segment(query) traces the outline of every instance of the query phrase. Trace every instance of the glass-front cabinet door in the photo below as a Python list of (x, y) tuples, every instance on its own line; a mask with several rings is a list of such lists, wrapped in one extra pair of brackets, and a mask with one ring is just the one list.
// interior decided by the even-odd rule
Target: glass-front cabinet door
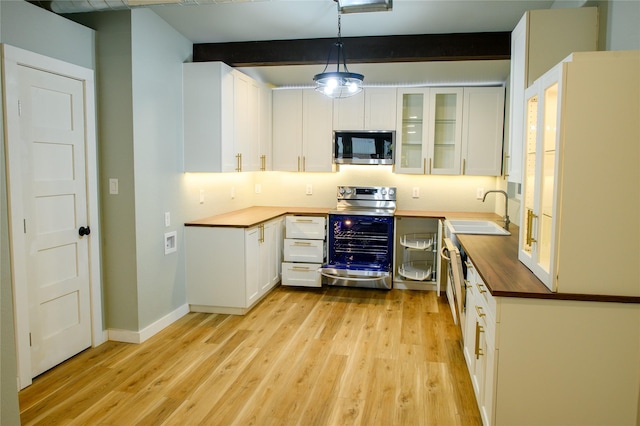
[(430, 93), (429, 140), (429, 149), (427, 169), (428, 174), (461, 174), (462, 115), (463, 99), (463, 88), (431, 88)]
[(549, 73), (532, 85), (525, 93), (525, 149), (522, 223), (520, 241), (519, 259), (529, 267), (550, 289), (555, 291), (554, 277), (555, 225), (557, 157), (559, 108), (559, 74)]
[(429, 108), (429, 88), (422, 89), (398, 89), (397, 98), (397, 123), (400, 130), (396, 132), (396, 143), (395, 172), (399, 173), (420, 174), (428, 173), (427, 168), (427, 123)]

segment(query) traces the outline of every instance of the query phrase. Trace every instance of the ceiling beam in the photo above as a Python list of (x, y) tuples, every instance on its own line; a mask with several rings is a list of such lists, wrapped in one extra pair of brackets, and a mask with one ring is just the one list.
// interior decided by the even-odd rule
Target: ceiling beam
[[(485, 32), (483, 33), (469, 33), (352, 37), (343, 37), (344, 49), (348, 63), (373, 63), (484, 60), (499, 60), (510, 59), (510, 32)], [(325, 64), (335, 38), (308, 39), (193, 44), (193, 62), (222, 61), (233, 67), (260, 66), (302, 65)]]

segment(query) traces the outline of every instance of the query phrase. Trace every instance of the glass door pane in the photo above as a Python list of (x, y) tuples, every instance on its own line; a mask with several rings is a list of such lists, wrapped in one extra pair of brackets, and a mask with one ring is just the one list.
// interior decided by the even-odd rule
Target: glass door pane
[(541, 190), (539, 248), (538, 262), (545, 271), (550, 271), (554, 196), (556, 147), (557, 126), (558, 84), (556, 83), (545, 89), (543, 108), (544, 130), (542, 133), (542, 143), (544, 151), (542, 158), (542, 183)]
[(424, 94), (420, 93), (404, 93), (402, 100), (402, 127), (400, 168), (422, 168), (423, 151), (423, 128), (424, 106)]
[(534, 214), (536, 183), (535, 179), (536, 167), (537, 141), (538, 99), (537, 94), (527, 100), (525, 122), (525, 158), (524, 191), (523, 198), (525, 217), (525, 221), (522, 225), (524, 228), (524, 238), (521, 238), (520, 244), (523, 251), (530, 256), (532, 255), (532, 246), (535, 234), (534, 229)]
[(436, 95), (435, 100), (434, 143), (434, 148), (433, 169), (453, 169), (456, 159), (456, 143), (457, 139), (456, 130), (457, 128), (456, 123), (458, 103), (458, 95), (455, 93), (441, 93)]

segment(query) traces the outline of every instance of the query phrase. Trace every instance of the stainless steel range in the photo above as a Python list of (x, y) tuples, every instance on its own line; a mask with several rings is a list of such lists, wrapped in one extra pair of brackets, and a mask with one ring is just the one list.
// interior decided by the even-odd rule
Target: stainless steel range
[(321, 268), (322, 282), (326, 285), (392, 289), (394, 225), (394, 215), (396, 208), (396, 187), (373, 187), (339, 186), (337, 190), (337, 209), (329, 212), (328, 235), (328, 263)]

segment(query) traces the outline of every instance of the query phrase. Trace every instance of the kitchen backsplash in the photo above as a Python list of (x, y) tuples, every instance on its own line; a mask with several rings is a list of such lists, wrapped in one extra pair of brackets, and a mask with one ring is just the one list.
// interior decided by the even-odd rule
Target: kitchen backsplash
[[(184, 192), (185, 220), (193, 220), (251, 206), (263, 205), (268, 206), (335, 207), (336, 203), (336, 189), (338, 185), (382, 186), (397, 186), (398, 209), (409, 210), (450, 211), (472, 211), (489, 212), (496, 211), (496, 198), (484, 203), (476, 198), (478, 187), (486, 191), (492, 189), (502, 189), (503, 178), (474, 176), (447, 176), (394, 174), (391, 166), (341, 166), (339, 171), (335, 173), (255, 172), (251, 173), (185, 173), (184, 184)], [(517, 224), (517, 213), (510, 209), (510, 217)], [(415, 187), (418, 192), (418, 198), (413, 198)], [(502, 215), (502, 204), (497, 210)]]

